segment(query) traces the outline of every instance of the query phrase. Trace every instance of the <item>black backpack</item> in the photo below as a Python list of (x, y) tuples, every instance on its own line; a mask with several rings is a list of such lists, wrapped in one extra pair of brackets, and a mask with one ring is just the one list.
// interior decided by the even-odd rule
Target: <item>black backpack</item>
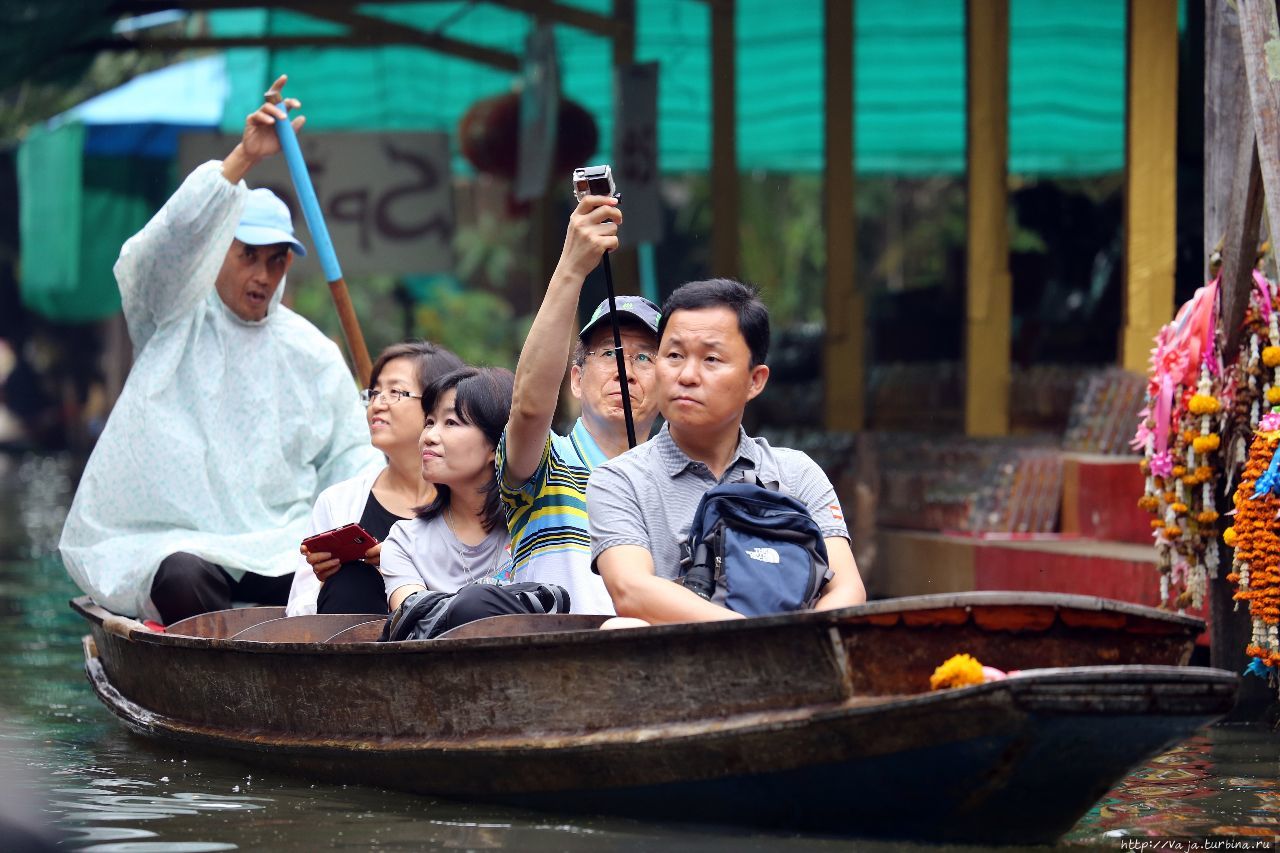
[[(460, 624), (450, 617), (450, 609), (456, 599), (456, 594), (425, 590), (410, 594), (394, 612), (388, 616), (377, 642), (431, 639)], [(558, 585), (522, 582), (493, 587), (509, 594), (519, 608), (530, 614), (570, 613), (571, 600), (568, 591)]]
[(725, 587), (725, 606), (748, 617), (811, 608), (832, 575), (828, 567), (828, 554), (822, 533), (804, 504), (792, 497), (761, 485), (758, 481), (717, 485), (704, 494), (699, 503), (682, 553), (681, 572), (683, 585), (710, 601), (718, 583)]

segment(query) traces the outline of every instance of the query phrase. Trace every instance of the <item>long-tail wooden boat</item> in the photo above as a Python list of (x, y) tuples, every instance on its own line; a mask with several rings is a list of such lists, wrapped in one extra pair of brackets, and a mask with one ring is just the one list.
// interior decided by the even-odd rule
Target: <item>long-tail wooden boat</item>
[[(157, 633), (78, 598), (71, 604), (92, 626), (84, 644), (88, 677), (101, 700), (134, 731), (200, 747), (225, 748), (324, 778), (560, 812), (608, 814), (866, 836), (989, 843), (1054, 841), (1132, 767), (1229, 711), (1238, 681), (1230, 672), (1184, 666), (1202, 622), (1148, 608), (1087, 597), (1014, 593), (970, 593), (883, 601), (837, 611), (800, 613), (729, 622), (596, 631), (602, 616), (504, 617), (473, 623), (431, 642), (375, 643), (380, 621), (366, 615), (283, 618), (279, 608), (254, 608), (201, 615)], [(930, 692), (929, 675), (938, 664), (959, 651), (1017, 675), (977, 686)]]

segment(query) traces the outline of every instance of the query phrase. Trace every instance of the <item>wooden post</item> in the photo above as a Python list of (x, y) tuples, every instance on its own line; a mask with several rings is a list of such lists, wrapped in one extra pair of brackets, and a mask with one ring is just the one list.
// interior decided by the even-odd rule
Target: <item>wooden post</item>
[(1007, 201), (1009, 0), (966, 0), (967, 97), (967, 240), (966, 383), (965, 416), (966, 434), (978, 436), (1006, 435), (1009, 430), (1009, 413), (1012, 285), (1008, 264)]
[(1152, 343), (1161, 326), (1173, 317), (1176, 203), (1176, 137), (1178, 52), (1177, 31), (1177, 0), (1128, 0), (1128, 20), (1125, 223), (1125, 312), (1120, 358), (1125, 369), (1146, 374)]
[(853, 76), (854, 0), (825, 0), (824, 21), (825, 56), (824, 63), (825, 155), (826, 288), (825, 293), (826, 332), (824, 342), (824, 426), (830, 431), (859, 431), (865, 426), (865, 299), (856, 282), (856, 224), (854, 154), (854, 80)]
[[(1227, 4), (1206, 0), (1205, 186), (1205, 243), (1223, 230), (1222, 307), (1229, 353), (1239, 346), (1239, 326), (1247, 306), (1258, 239), (1261, 201), (1260, 183), (1265, 189), (1265, 201), (1271, 222), (1280, 222), (1280, 143), (1274, 137), (1280, 130), (1280, 65), (1280, 34), (1274, 1), (1241, 0), (1234, 9)], [(1211, 618), (1211, 665), (1239, 672), (1249, 661), (1244, 651), (1253, 630), (1247, 608), (1236, 609), (1234, 586), (1224, 579), (1234, 552), (1221, 545), (1219, 577), (1209, 581), (1209, 603)], [(1262, 718), (1275, 697), (1272, 689), (1261, 679), (1243, 678), (1237, 702), (1228, 720), (1255, 721)], [(1221, 495), (1220, 511), (1231, 508), (1231, 495)], [(1231, 176), (1225, 188), (1210, 184)], [(1234, 153), (1234, 163), (1222, 163)]]
[(1222, 277), (1220, 311), (1226, 337), (1225, 352), (1234, 352), (1240, 345), (1240, 327), (1253, 285), (1251, 276), (1257, 246), (1263, 200), (1261, 174), (1254, 137), (1253, 122), (1242, 48), (1239, 17), (1235, 5), (1205, 0), (1204, 160), (1203, 229), (1204, 267), (1206, 279), (1210, 276), (1210, 257), (1221, 240)]
[(712, 107), (711, 184), (712, 206), (712, 276), (737, 278), (739, 265), (739, 200), (736, 137), (736, 0), (710, 0), (711, 31)]
[(1240, 33), (1259, 164), (1265, 195), (1266, 209), (1270, 223), (1280, 223), (1280, 139), (1276, 138), (1280, 131), (1280, 32), (1274, 0), (1238, 0)]

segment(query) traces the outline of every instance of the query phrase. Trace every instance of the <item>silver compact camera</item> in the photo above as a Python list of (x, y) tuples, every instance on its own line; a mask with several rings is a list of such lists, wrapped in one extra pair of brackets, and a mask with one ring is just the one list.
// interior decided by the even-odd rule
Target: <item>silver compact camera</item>
[(572, 177), (575, 199), (580, 202), (586, 195), (594, 195), (612, 197), (617, 197), (617, 191), (612, 174), (611, 167), (607, 165), (598, 165), (578, 168), (574, 170)]

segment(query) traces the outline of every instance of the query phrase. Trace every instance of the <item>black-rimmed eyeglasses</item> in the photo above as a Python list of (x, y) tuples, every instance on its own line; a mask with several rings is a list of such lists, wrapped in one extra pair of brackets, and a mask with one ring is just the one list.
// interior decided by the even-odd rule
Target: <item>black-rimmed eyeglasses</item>
[(372, 405), (374, 401), (380, 399), (390, 407), (407, 398), (422, 399), (422, 395), (401, 390), (377, 391), (370, 389), (363, 389), (360, 393), (361, 402), (366, 407)]

